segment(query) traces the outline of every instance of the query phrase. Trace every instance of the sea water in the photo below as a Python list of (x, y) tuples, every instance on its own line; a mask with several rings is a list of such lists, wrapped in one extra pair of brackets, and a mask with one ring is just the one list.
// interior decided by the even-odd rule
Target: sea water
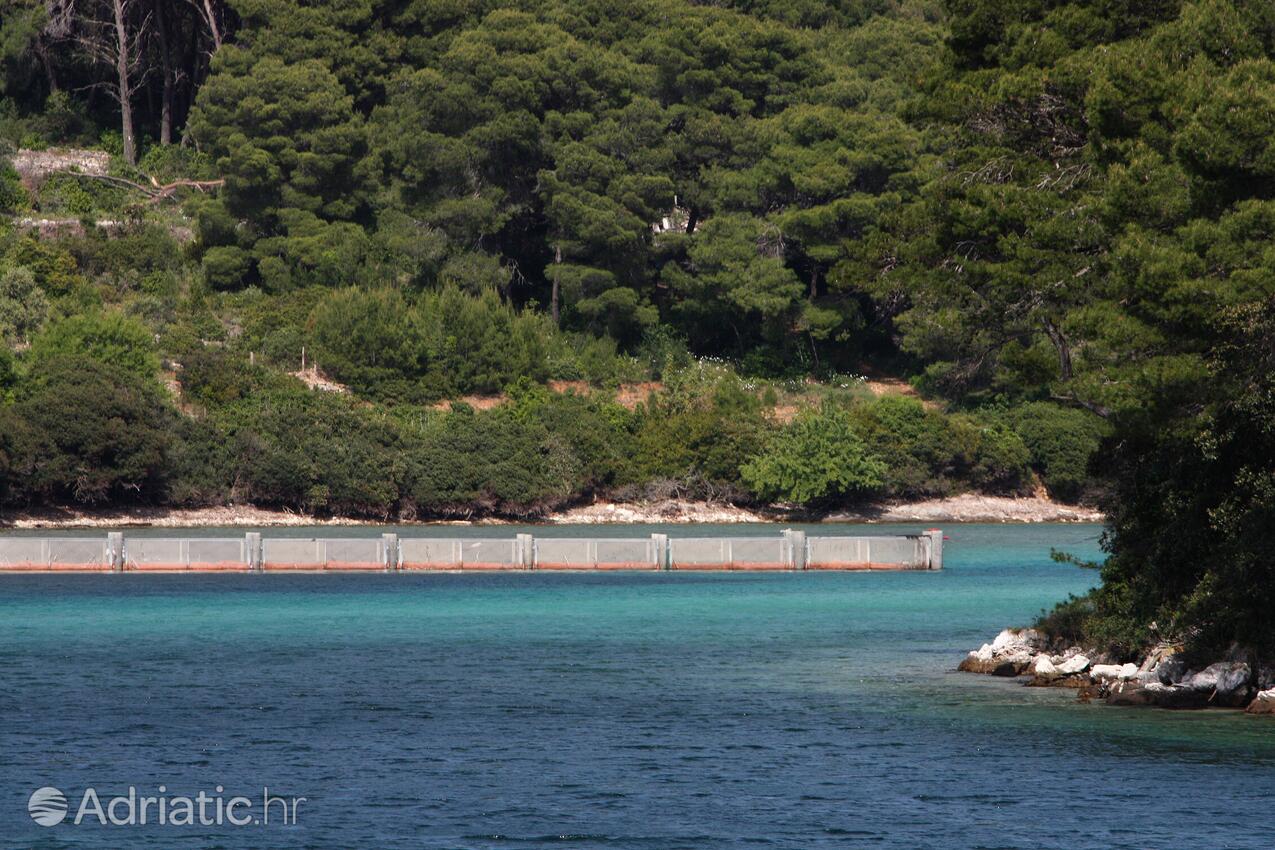
[[(752, 574), (42, 575), (0, 576), (0, 846), (7, 848), (738, 848), (1271, 848), (1275, 836), (1275, 722), (1234, 712), (1178, 713), (1079, 704), (1074, 693), (953, 672), (963, 653), (1098, 580), (1095, 573), (1050, 560), (1051, 547), (1097, 558), (1099, 527), (1079, 525), (957, 525), (947, 527), (946, 569), (937, 573)], [(123, 824), (102, 824), (92, 812), (72, 823), (90, 788), (103, 806), (131, 789), (135, 796), (246, 797), (257, 823), (208, 825), (140, 824), (124, 803), (115, 810)], [(27, 813), (32, 791), (59, 788), (69, 803), (65, 821), (39, 827)], [(263, 789), (295, 805), (295, 823), (260, 823)], [(414, 528), (399, 533), (504, 537), (522, 528)], [(675, 535), (778, 533), (774, 527), (659, 528)], [(271, 534), (348, 536), (381, 528), (267, 531)], [(600, 529), (555, 527), (532, 532), (597, 535)]]

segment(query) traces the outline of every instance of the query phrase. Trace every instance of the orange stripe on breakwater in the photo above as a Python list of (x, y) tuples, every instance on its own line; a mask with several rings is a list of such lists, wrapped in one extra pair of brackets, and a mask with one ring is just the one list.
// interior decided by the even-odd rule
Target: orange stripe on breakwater
[(549, 563), (537, 563), (535, 570), (575, 571), (598, 571), (639, 570), (648, 571), (658, 569), (652, 562), (608, 562), (595, 564)]
[(125, 572), (229, 572), (233, 571), (242, 572), (248, 569), (247, 565), (241, 562), (193, 562), (189, 564), (179, 563), (128, 563), (125, 567)]
[(734, 562), (720, 562), (718, 563), (690, 564), (672, 564), (671, 569), (677, 571), (793, 571), (793, 567), (785, 562), (750, 562), (746, 563)]
[(924, 571), (926, 567), (915, 567), (905, 564), (897, 564), (862, 562), (822, 562), (808, 564), (806, 569), (814, 571), (898, 571), (917, 570)]
[(306, 571), (310, 572), (371, 571), (381, 571), (385, 570), (385, 565), (378, 562), (338, 562), (316, 563), (268, 562), (264, 562), (262, 566), (263, 571), (270, 572)]

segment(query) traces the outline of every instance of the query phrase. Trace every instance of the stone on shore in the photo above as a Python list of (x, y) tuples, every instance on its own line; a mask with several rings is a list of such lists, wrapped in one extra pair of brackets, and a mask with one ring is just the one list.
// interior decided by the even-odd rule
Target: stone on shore
[(1203, 692), (1209, 696), (1211, 704), (1223, 707), (1242, 707), (1248, 704), (1252, 696), (1251, 678), (1252, 674), (1249, 665), (1243, 662), (1219, 662), (1209, 666), (1182, 682), (1183, 686)]
[(1245, 711), (1250, 714), (1254, 714), (1275, 715), (1275, 686), (1270, 689), (1258, 692), (1256, 696), (1248, 706)]
[(1180, 657), (1175, 655), (1164, 659), (1153, 669), (1157, 679), (1163, 685), (1172, 685), (1181, 682), (1187, 671), (1185, 663)]
[(1225, 660), (1200, 669), (1188, 669), (1179, 645), (1163, 644), (1152, 649), (1136, 663), (1112, 664), (1101, 654), (1091, 657), (1074, 645), (1059, 654), (1042, 633), (1033, 629), (1005, 629), (991, 642), (968, 654), (959, 666), (958, 670), (1007, 677), (1030, 675), (1029, 687), (1075, 687), (1082, 703), (1098, 699), (1115, 706), (1147, 706), (1167, 709), (1246, 708), (1248, 713), (1275, 715), (1275, 667), (1264, 665), (1255, 667), (1255, 659), (1248, 653), (1233, 649)]
[(1094, 665), (1090, 670), (1090, 676), (1096, 681), (1102, 682), (1125, 681), (1136, 678), (1139, 674), (1139, 666), (1131, 663), (1121, 665), (1109, 664)]
[(1141, 683), (1130, 680), (1122, 680), (1112, 685), (1106, 696), (1107, 704), (1117, 706), (1145, 706), (1172, 709), (1200, 709), (1208, 706), (1210, 692), (1179, 685), (1164, 685), (1157, 681)]
[(1053, 663), (1048, 655), (1041, 655), (1037, 656), (1030, 667), (1030, 672), (1039, 679), (1050, 680), (1058, 676), (1058, 669)]
[(1047, 643), (1043, 634), (1033, 629), (1004, 629), (991, 644), (985, 644), (978, 650), (970, 652), (957, 668), (961, 671), (1011, 677), (1023, 674)]

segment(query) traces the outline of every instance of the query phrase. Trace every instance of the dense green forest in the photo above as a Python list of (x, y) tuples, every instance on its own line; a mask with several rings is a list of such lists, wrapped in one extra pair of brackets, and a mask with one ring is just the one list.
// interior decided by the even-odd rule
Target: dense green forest
[[(0, 502), (13, 507), (79, 503), (221, 504), (234, 501), (376, 517), (530, 515), (586, 498), (678, 495), (828, 507), (974, 491), (1102, 502), (1111, 517), (1103, 590), (1055, 613), (1050, 622), (1126, 649), (1165, 635), (1261, 643), (1275, 585), (1266, 552), (1275, 541), (1275, 353), (1275, 8), (1262, 0), (819, 0), (692, 3), (685, 0), (269, 0), (11, 0), (0, 9), (0, 422)], [(37, 168), (39, 152), (102, 151), (104, 164)], [(908, 379), (912, 393), (874, 394), (863, 374)]]

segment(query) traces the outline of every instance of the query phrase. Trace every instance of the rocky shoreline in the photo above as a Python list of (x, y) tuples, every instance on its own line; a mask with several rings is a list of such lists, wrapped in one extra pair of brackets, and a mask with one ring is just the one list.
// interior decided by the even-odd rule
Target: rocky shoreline
[(749, 508), (727, 503), (677, 499), (630, 502), (603, 501), (571, 507), (542, 516), (522, 518), (482, 517), (471, 519), (432, 520), (375, 519), (339, 516), (317, 516), (292, 511), (244, 505), (186, 508), (139, 507), (91, 509), (83, 506), (0, 512), (0, 529), (140, 527), (240, 527), (453, 524), (475, 525), (538, 524), (641, 524), (841, 522), (872, 523), (914, 522), (935, 523), (983, 522), (1026, 523), (1051, 522), (1102, 522), (1102, 514), (1091, 508), (1063, 504), (1041, 497), (1017, 498), (966, 494), (946, 499), (883, 504), (856, 511), (815, 516), (778, 506)]
[(1257, 663), (1245, 650), (1235, 648), (1224, 659), (1202, 666), (1189, 664), (1178, 646), (1164, 645), (1153, 648), (1136, 663), (1116, 663), (1101, 653), (1089, 652), (1080, 647), (1060, 645), (1036, 629), (1005, 629), (991, 642), (972, 652), (957, 666), (960, 671), (1012, 678), (1023, 678), (1026, 686), (1075, 688), (1082, 702), (1101, 701), (1109, 705), (1182, 709), (1226, 708), (1244, 710), (1250, 714), (1275, 715), (1275, 665)]

